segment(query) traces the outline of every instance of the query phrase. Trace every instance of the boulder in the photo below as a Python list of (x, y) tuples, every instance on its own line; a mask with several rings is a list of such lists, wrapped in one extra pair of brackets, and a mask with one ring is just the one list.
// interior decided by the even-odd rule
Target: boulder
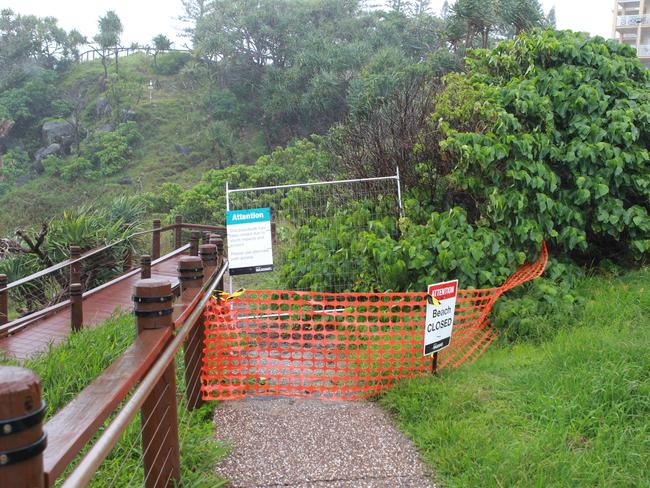
[(33, 169), (36, 174), (42, 174), (44, 171), (44, 167), (42, 163), (43, 159), (51, 155), (60, 155), (63, 149), (60, 144), (54, 143), (40, 149), (35, 153), (34, 157), (35, 161), (33, 165)]
[(121, 109), (120, 112), (120, 121), (124, 122), (131, 121), (135, 121), (137, 118), (137, 114), (134, 110)]
[(106, 97), (100, 97), (95, 104), (95, 113), (97, 117), (110, 117), (112, 114), (112, 107), (108, 101)]
[(42, 136), (44, 144), (47, 146), (51, 145), (55, 143), (59, 144), (63, 147), (69, 147), (73, 141), (74, 137), (74, 128), (68, 121), (51, 121), (44, 124), (42, 128)]
[(191, 152), (191, 148), (188, 147), (180, 144), (175, 144), (175, 150), (179, 153), (183, 155), (189, 155)]
[(111, 132), (115, 130), (115, 128), (114, 124), (110, 123), (108, 123), (100, 127), (96, 130), (97, 133), (104, 132)]
[(132, 179), (130, 176), (126, 176), (119, 180), (119, 184), (122, 185), (131, 185), (132, 183)]
[(35, 153), (35, 159), (36, 163), (41, 163), (42, 160), (51, 155), (56, 155), (60, 154), (62, 149), (61, 145), (57, 143), (54, 143), (40, 149)]

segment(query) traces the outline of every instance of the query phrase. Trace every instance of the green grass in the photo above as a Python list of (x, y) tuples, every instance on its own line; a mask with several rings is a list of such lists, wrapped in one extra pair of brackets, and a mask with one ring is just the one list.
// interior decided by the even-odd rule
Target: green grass
[(646, 269), (615, 279), (591, 278), (584, 281), (577, 292), (586, 297), (583, 309), (564, 319), (575, 327), (563, 329), (541, 345), (519, 344), (511, 348), (493, 348), (475, 363), (447, 373), (440, 378), (424, 377), (404, 382), (381, 398), (383, 405), (393, 413), (399, 425), (413, 440), (443, 486), (452, 487), (595, 487), (650, 487), (650, 270)]
[[(123, 353), (135, 338), (135, 325), (132, 315), (122, 315), (110, 319), (97, 328), (83, 330), (71, 336), (62, 344), (50, 347), (43, 355), (21, 362), (6, 359), (0, 360), (0, 364), (19, 365), (33, 370), (41, 379), (44, 399), (47, 404), (48, 419), (69, 402), (108, 366)], [(212, 488), (224, 485), (224, 481), (213, 474), (214, 465), (225, 454), (225, 449), (214, 440), (212, 417), (213, 404), (207, 404), (193, 412), (187, 414), (182, 396), (184, 388), (183, 360), (177, 360), (177, 390), (179, 397), (179, 436), (181, 440), (181, 462), (183, 486)], [(140, 438), (140, 415), (129, 426), (95, 477), (91, 486), (101, 487), (110, 485), (118, 487), (141, 486), (143, 475), (139, 466), (142, 452)]]

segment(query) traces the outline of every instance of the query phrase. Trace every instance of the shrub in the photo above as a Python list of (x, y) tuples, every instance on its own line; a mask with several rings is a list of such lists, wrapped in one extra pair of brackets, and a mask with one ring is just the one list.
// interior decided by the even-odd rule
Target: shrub
[[(549, 31), (522, 35), (513, 41), (500, 43), (495, 49), (475, 52), (469, 57), (467, 74), (449, 76), (432, 119), (443, 135), (441, 145), (446, 157), (453, 161), (453, 169), (445, 176), (450, 200), (463, 201), (474, 221), (494, 229), (508, 230), (507, 243), (511, 248), (530, 253), (546, 238), (556, 253), (587, 264), (607, 258), (620, 262), (630, 261), (641, 262), (650, 254), (650, 151), (650, 77), (629, 46), (579, 33)], [(434, 139), (425, 144), (437, 144)]]
[(407, 217), (398, 222), (396, 218), (386, 217), (381, 220), (371, 220), (370, 203), (361, 203), (327, 218), (312, 219), (298, 229), (284, 269), (284, 277), (289, 287), (308, 288), (325, 291), (331, 282), (350, 283), (350, 277), (354, 276), (353, 290), (397, 291), (424, 290), (433, 280), (458, 279), (462, 288), (490, 287), (499, 285), (527, 259), (536, 256), (514, 251), (504, 244), (506, 240), (503, 234), (488, 227), (471, 225), (464, 210), (458, 207), (446, 212), (430, 212), (422, 222), (422, 211), (413, 199), (407, 202)]
[(23, 148), (10, 148), (4, 155), (0, 155), (0, 181), (7, 181), (14, 182), (19, 179), (28, 175), (29, 175), (31, 168), (31, 161), (28, 153)]
[(188, 53), (182, 52), (170, 52), (166, 53), (160, 54), (157, 57), (156, 73), (162, 75), (177, 75), (190, 60), (192, 56)]

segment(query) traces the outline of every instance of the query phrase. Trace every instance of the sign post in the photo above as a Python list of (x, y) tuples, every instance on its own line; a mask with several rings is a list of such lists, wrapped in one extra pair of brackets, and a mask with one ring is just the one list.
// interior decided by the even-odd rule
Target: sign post
[(227, 211), (226, 215), (227, 231), (228, 256), (230, 264), (229, 272), (231, 276), (273, 271), (273, 259), (271, 225), (270, 208), (258, 208), (245, 210)]
[(434, 284), (428, 286), (425, 325), (424, 344), (423, 355), (426, 356), (433, 354), (432, 369), (432, 374), (437, 375), (438, 359), (438, 352), (450, 345), (453, 326), (458, 287), (458, 280)]

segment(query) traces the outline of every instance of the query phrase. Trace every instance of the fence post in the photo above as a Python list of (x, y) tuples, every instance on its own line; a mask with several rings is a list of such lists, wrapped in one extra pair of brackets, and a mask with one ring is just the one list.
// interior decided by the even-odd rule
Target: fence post
[(191, 232), (190, 243), (190, 256), (198, 256), (199, 236), (199, 232), (197, 231), (193, 231)]
[(202, 244), (208, 244), (209, 242), (211, 233), (208, 231), (203, 231), (202, 234)]
[[(203, 342), (205, 331), (204, 317), (202, 315), (192, 326), (184, 345), (184, 355), (186, 390), (189, 411), (200, 407), (203, 403), (201, 388), (201, 373)], [(192, 256), (184, 256), (179, 260), (178, 276), (181, 286), (181, 302), (187, 304), (191, 302), (202, 287), (204, 271), (203, 262), (200, 258)]]
[(8, 324), (8, 290), (3, 290), (8, 284), (8, 277), (4, 274), (0, 274), (0, 325)]
[(0, 486), (4, 488), (44, 488), (43, 457), (42, 453), (46, 445), (46, 436), (43, 431), (42, 425), (45, 409), (41, 399), (41, 385), (39, 377), (31, 371), (20, 367), (0, 366), (0, 439)]
[(179, 249), (182, 245), (182, 215), (176, 215), (175, 218), (175, 249)]
[[(80, 262), (70, 264), (70, 284), (75, 283), (81, 283), (81, 269)], [(81, 247), (72, 245), (69, 249), (69, 258), (71, 261), (76, 260), (80, 257), (81, 251)]]
[(215, 270), (217, 266), (217, 249), (216, 245), (212, 244), (202, 244), (199, 249), (199, 255), (202, 261), (204, 272), (204, 283), (211, 277)]
[(147, 279), (151, 278), (151, 257), (147, 255), (142, 255), (140, 259), (141, 280), (142, 279)]
[(125, 250), (124, 256), (123, 271), (124, 273), (131, 271), (132, 267), (132, 263), (133, 257), (132, 249), (130, 243), (127, 242), (127, 246)]
[(218, 264), (220, 267), (224, 260), (224, 243), (222, 238), (218, 236), (217, 235), (216, 241)]
[(76, 332), (83, 328), (83, 304), (82, 287), (80, 283), (72, 283), (70, 287), (71, 315), (71, 329)]
[[(172, 486), (174, 481), (180, 486), (180, 459), (178, 435), (178, 418), (176, 398), (175, 366), (173, 360), (141, 408), (141, 430), (144, 459), (145, 488), (160, 488)], [(168, 280), (147, 279), (136, 282), (133, 290), (134, 310), (139, 335), (150, 329), (173, 328), (172, 314), (172, 297), (171, 284)]]
[(161, 228), (161, 223), (160, 219), (155, 219), (153, 222), (153, 227), (154, 231), (152, 235), (152, 255), (151, 253), (152, 260), (157, 260), (160, 256), (160, 242), (161, 234), (159, 229)]

